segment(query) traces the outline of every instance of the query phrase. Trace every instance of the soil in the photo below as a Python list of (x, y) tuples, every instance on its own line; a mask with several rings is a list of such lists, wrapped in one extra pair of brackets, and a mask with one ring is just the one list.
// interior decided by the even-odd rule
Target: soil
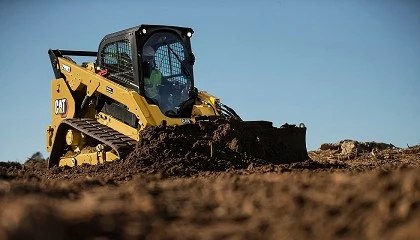
[(46, 168), (46, 159), (31, 159), (23, 164), (11, 162), (0, 162), (0, 239), (234, 239), (420, 239), (420, 147), (376, 149), (343, 156), (340, 149), (332, 148), (309, 152), (308, 160), (297, 162), (277, 161), (275, 149), (269, 147), (270, 139), (257, 142), (248, 142), (256, 137), (242, 134), (240, 126), (230, 123), (220, 122), (215, 125), (204, 123), (192, 126), (174, 127), (161, 126), (144, 131), (137, 147), (127, 159), (94, 166), (78, 166), (71, 168)]

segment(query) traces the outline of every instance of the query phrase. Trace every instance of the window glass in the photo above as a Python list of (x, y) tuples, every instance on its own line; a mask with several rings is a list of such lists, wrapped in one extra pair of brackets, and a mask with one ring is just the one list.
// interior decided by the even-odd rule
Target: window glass
[[(162, 80), (155, 80), (156, 75), (144, 79), (145, 91), (147, 97), (152, 98), (154, 102), (158, 104), (161, 110), (164, 114), (168, 113), (177, 114), (180, 107), (189, 97), (187, 92), (190, 88), (191, 76), (191, 68), (186, 60), (187, 52), (184, 44), (177, 35), (170, 33), (156, 33), (150, 37), (148, 41), (144, 45), (142, 54), (143, 62), (148, 61), (151, 68), (150, 72), (154, 73), (155, 69), (159, 71)], [(149, 89), (152, 87), (156, 87), (156, 89)], [(152, 86), (152, 84), (158, 85), (160, 86)], [(156, 97), (151, 95), (157, 95)]]

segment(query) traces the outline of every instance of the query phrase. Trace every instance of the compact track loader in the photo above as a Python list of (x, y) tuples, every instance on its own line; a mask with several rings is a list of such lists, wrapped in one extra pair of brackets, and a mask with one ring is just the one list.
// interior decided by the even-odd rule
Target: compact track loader
[[(48, 50), (55, 78), (51, 83), (52, 101), (52, 121), (46, 132), (46, 147), (50, 154), (48, 167), (59, 166), (72, 166), (84, 164), (97, 164), (124, 158), (133, 150), (139, 140), (139, 132), (146, 128), (161, 125), (174, 125), (195, 124), (201, 121), (213, 121), (220, 118), (235, 118), (242, 121), (232, 108), (225, 105), (216, 97), (204, 91), (199, 91), (194, 85), (194, 76), (193, 67), (195, 59), (191, 49), (190, 40), (194, 32), (191, 28), (186, 28), (173, 26), (142, 25), (107, 35), (101, 41), (97, 52), (61, 50)], [(286, 155), (297, 162), (308, 158), (305, 140), (306, 128), (303, 124), (298, 126), (285, 124), (276, 132)], [(70, 56), (85, 56), (97, 58), (92, 62), (76, 63)], [(244, 124), (257, 124), (272, 127), (272, 123), (264, 121), (243, 121)]]

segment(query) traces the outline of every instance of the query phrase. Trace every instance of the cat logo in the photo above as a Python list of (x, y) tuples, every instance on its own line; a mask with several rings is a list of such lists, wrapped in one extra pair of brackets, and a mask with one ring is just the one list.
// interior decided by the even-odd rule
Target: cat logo
[(55, 113), (56, 115), (60, 115), (63, 118), (65, 118), (67, 114), (67, 100), (65, 99), (59, 99), (55, 100)]

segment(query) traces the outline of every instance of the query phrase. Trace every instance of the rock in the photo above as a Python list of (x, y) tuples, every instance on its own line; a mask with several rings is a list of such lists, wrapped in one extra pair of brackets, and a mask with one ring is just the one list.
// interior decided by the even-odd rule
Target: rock
[(341, 145), (338, 143), (323, 143), (325, 144), (321, 144), (320, 149), (321, 150), (339, 150)]
[(389, 144), (378, 142), (374, 142), (375, 141), (371, 142), (363, 142), (362, 141), (361, 146), (364, 151), (368, 151), (370, 152), (373, 150), (380, 151), (388, 149), (396, 149), (396, 148), (393, 144)]
[(252, 163), (248, 165), (247, 170), (250, 171), (254, 170), (254, 164)]
[(360, 154), (361, 148), (359, 142), (351, 140), (345, 140), (341, 145), (341, 154), (346, 156), (350, 156), (352, 154), (357, 155), (359, 152)]

